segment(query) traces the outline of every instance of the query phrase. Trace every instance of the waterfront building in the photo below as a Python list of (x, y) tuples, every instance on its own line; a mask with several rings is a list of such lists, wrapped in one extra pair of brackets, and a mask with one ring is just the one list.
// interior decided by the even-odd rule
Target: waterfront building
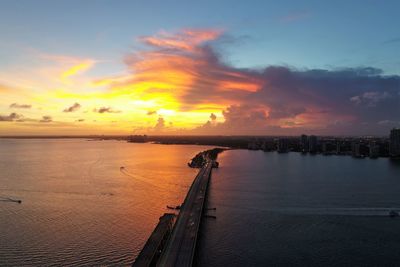
[(311, 135), (308, 140), (309, 144), (309, 152), (312, 153), (316, 153), (318, 148), (317, 145), (318, 147), (318, 140), (316, 136), (312, 135)]
[(336, 146), (336, 154), (341, 154), (341, 142), (339, 141), (337, 141)]
[(304, 154), (305, 153), (309, 151), (309, 147), (308, 136), (303, 134), (302, 136), (301, 134), (301, 150)]
[(328, 143), (326, 142), (322, 142), (321, 149), (323, 153), (326, 153), (328, 150)]
[(361, 144), (357, 141), (353, 141), (352, 144), (352, 156), (355, 157), (361, 157)]
[(380, 146), (374, 142), (370, 142), (369, 145), (369, 157), (371, 158), (375, 158), (379, 157), (380, 153)]
[(147, 142), (147, 135), (131, 135), (128, 140), (128, 142), (137, 143), (143, 143)]
[(276, 150), (276, 147), (274, 142), (272, 141), (274, 140), (265, 140), (261, 146), (261, 149), (264, 151), (272, 151)]
[(400, 157), (400, 128), (395, 128), (391, 130), (390, 135), (390, 143), (389, 152), (391, 157), (396, 157), (396, 158)]
[(289, 143), (288, 139), (284, 138), (280, 138), (279, 140), (278, 138), (278, 152), (281, 153), (285, 153), (289, 151)]
[(256, 140), (254, 140), (248, 143), (248, 149), (251, 150), (259, 150), (261, 148), (260, 143)]

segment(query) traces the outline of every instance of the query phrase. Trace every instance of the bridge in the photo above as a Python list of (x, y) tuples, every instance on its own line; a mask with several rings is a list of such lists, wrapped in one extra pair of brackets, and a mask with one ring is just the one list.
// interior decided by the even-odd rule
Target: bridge
[[(157, 256), (158, 259), (150, 258), (146, 261), (140, 261), (136, 260), (133, 264), (134, 267), (141, 266), (161, 266), (170, 267), (174, 266), (181, 267), (192, 266), (194, 259), (196, 245), (206, 197), (207, 191), (212, 169), (216, 161), (208, 159), (195, 178), (181, 207), (172, 231), (168, 237), (159, 234), (160, 230), (158, 225), (156, 228), (159, 231), (155, 231), (146, 243), (145, 248), (156, 247), (158, 251), (161, 251), (161, 255)], [(167, 239), (165, 246), (161, 248), (151, 243), (160, 243), (160, 239)], [(159, 253), (146, 252), (148, 254), (155, 255)], [(167, 233), (169, 231), (163, 231)]]
[(186, 197), (177, 219), (175, 226), (167, 246), (160, 259), (159, 265), (164, 267), (173, 266), (192, 266), (194, 257), (198, 234), (203, 211), (204, 204), (206, 197), (207, 190), (213, 164), (213, 161), (208, 161), (205, 165), (199, 172), (194, 181)]

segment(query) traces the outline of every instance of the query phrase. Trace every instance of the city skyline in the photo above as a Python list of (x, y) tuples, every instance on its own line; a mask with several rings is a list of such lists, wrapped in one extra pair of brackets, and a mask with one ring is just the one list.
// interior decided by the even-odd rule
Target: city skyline
[(176, 2), (170, 3), (160, 2), (98, 1), (94, 3), (73, 1), (63, 2), (42, 1), (36, 2), (22, 1), (18, 2), (4, 1), (0, 13), (0, 57), (0, 135), (67, 135), (102, 134), (205, 135), (299, 135), (303, 133), (319, 135), (387, 135), (392, 128), (400, 127), (400, 61), (396, 56), (399, 52), (400, 34), (394, 25), (399, 25), (400, 19), (395, 12), (400, 6), (397, 1), (387, 1), (383, 4), (372, 1), (342, 1), (329, 5), (311, 1), (273, 3), (255, 1), (252, 5), (241, 3), (232, 4), (226, 1), (194, 3)]

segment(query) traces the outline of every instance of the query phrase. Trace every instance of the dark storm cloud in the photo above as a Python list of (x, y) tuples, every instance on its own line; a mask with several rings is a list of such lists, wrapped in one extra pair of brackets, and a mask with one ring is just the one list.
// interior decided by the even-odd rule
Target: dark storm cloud
[(262, 69), (238, 68), (225, 63), (222, 53), (213, 46), (224, 35), (217, 31), (184, 31), (176, 34), (167, 34), (141, 38), (149, 49), (127, 56), (126, 63), (132, 71), (132, 78), (125, 81), (122, 85), (137, 84), (170, 84), (170, 89), (150, 87), (142, 90), (149, 92), (171, 93), (179, 102), (180, 111), (196, 110), (206, 105), (223, 107), (221, 112), (226, 122), (216, 123), (207, 122), (208, 128), (216, 127), (228, 129), (233, 133), (237, 130), (248, 129), (249, 133), (263, 129), (267, 135), (271, 130), (294, 131), (308, 131), (322, 132), (330, 130), (332, 134), (341, 133), (351, 133), (355, 130), (362, 130), (366, 133), (385, 133), (389, 127), (381, 121), (400, 121), (400, 75), (387, 76), (382, 70), (370, 66), (339, 69), (300, 69), (287, 66), (268, 66)]
[[(231, 106), (222, 112), (226, 122), (218, 124), (215, 129), (226, 133), (247, 130), (248, 133), (258, 133), (262, 132), (272, 134), (286, 133), (295, 134), (302, 132), (316, 132), (329, 134), (376, 133), (385, 134), (392, 126), (398, 126), (397, 122), (400, 121), (400, 76), (383, 76), (380, 70), (371, 68), (360, 68), (340, 70), (298, 70), (285, 67), (269, 66), (261, 74), (266, 84), (256, 92), (249, 93), (242, 101), (240, 106)], [(212, 127), (208, 122), (206, 126)]]
[(351, 116), (360, 121), (364, 121), (377, 122), (381, 120), (399, 118), (400, 114), (400, 76), (382, 76), (380, 70), (371, 68), (360, 68), (341, 70), (295, 70), (283, 67), (267, 67), (263, 74), (266, 84), (263, 88), (249, 97), (253, 101), (264, 103), (271, 108), (272, 114), (277, 113), (288, 113), (282, 115), (289, 117), (310, 112), (324, 112), (332, 117), (343, 118)]

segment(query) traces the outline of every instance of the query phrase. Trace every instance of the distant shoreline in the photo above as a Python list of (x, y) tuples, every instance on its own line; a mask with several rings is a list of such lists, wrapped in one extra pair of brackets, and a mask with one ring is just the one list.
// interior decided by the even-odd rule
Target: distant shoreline
[[(130, 143), (144, 143), (168, 145), (192, 145), (222, 147), (232, 149), (261, 150), (267, 152), (277, 151), (281, 153), (295, 152), (313, 155), (319, 154), (326, 156), (334, 155), (345, 156), (351, 156), (355, 158), (390, 158), (398, 161), (398, 157), (390, 157), (388, 149), (388, 137), (329, 137), (319, 136), (317, 145), (315, 151), (302, 152), (301, 144), (299, 136), (282, 137), (283, 136), (168, 136), (159, 136), (135, 135), (131, 136), (121, 135), (57, 135), (51, 136), (27, 135), (25, 136), (0, 136), (0, 139), (17, 139), (21, 140), (26, 139), (84, 139), (87, 141), (108, 141), (110, 140), (123, 141)], [(377, 154), (369, 155), (368, 147), (372, 141), (375, 144), (379, 145), (380, 149)], [(283, 140), (287, 143), (286, 151), (280, 151), (278, 143)], [(360, 150), (356, 154), (352, 143), (359, 143)], [(341, 144), (340, 152), (336, 151), (334, 144)]]
[[(0, 135), (0, 139), (51, 139), (86, 138), (111, 139), (124, 139), (128, 140), (132, 135)], [(236, 139), (247, 138), (298, 138), (300, 135), (148, 135), (149, 138), (174, 138), (178, 139), (193, 138), (232, 138)], [(327, 138), (388, 138), (388, 135), (318, 135), (316, 136)]]
[(70, 136), (66, 135), (64, 136), (60, 135), (50, 136), (44, 135), (46, 136), (38, 136), (34, 135), (30, 136), (31, 135), (27, 135), (25, 136), (0, 136), (0, 139), (123, 139), (127, 140), (128, 136), (106, 136), (92, 135)]

